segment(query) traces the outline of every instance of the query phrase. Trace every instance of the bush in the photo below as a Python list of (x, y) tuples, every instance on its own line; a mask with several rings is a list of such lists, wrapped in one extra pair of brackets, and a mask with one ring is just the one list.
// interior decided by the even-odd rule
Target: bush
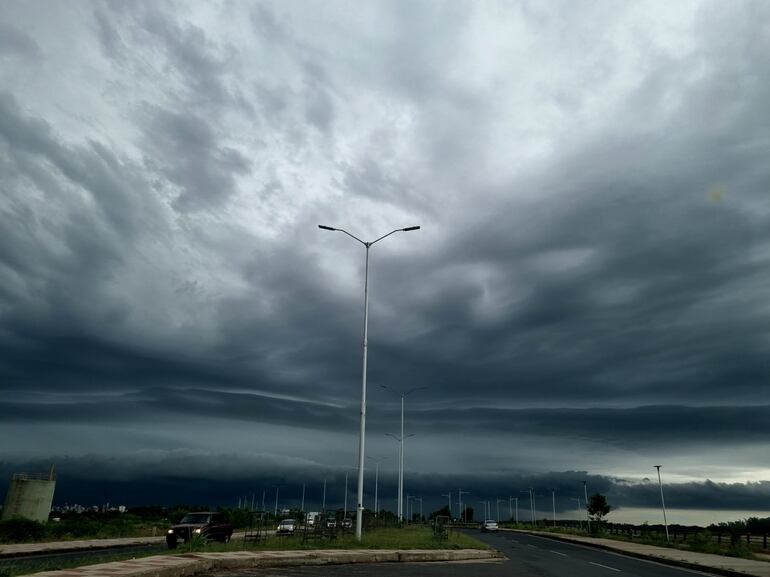
[(0, 542), (11, 543), (40, 540), (46, 535), (45, 526), (38, 522), (18, 517), (3, 521), (0, 521)]

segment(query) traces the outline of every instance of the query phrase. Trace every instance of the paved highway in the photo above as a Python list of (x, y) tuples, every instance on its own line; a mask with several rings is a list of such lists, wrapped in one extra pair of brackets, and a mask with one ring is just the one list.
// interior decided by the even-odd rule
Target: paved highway
[(503, 532), (496, 534), (473, 534), (505, 554), (508, 560), (489, 562), (431, 563), (400, 564), (396, 563), (274, 568), (218, 573), (218, 577), (429, 577), (609, 577), (618, 576), (649, 577), (689, 577), (708, 574), (686, 569), (681, 569), (589, 548), (524, 534)]

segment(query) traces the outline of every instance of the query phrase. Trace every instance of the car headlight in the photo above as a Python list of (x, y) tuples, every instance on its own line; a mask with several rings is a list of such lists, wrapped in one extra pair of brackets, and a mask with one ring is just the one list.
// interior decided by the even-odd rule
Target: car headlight
[(169, 534), (174, 534), (174, 530), (172, 529), (170, 529), (166, 532)]
[(193, 531), (195, 532), (193, 533), (200, 534), (202, 530), (200, 529), (202, 528), (197, 528)]

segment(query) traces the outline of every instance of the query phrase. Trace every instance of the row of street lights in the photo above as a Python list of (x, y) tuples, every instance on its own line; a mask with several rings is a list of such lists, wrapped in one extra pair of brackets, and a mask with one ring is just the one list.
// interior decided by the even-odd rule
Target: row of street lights
[[(406, 232), (419, 230), (421, 226), (411, 226), (394, 230), (372, 241), (364, 241), (345, 230), (324, 225), (318, 225), (320, 229), (341, 232), (363, 245), (365, 249), (364, 315), (362, 389), (361, 399), (358, 465), (356, 519), (356, 539), (360, 541), (362, 536), (363, 494), (365, 454), (366, 389), (367, 383), (368, 341), (368, 304), (369, 300), (368, 291), (369, 249), (376, 243), (397, 232)], [(407, 391), (401, 391), (401, 432), (400, 436), (391, 435), (399, 441), (399, 476), (398, 499), (398, 514), (399, 520), (403, 521), (403, 476), (404, 444), (405, 438), (413, 435), (404, 436), (404, 396), (419, 389), (414, 389)], [(666, 536), (669, 539), (662, 483), (660, 475), (660, 465), (655, 465), (658, 475)], [(588, 500), (586, 483), (584, 480), (584, 494), (586, 509), (586, 519), (590, 530), (590, 516), (588, 512)], [(536, 510), (534, 493), (529, 488), (530, 504), (533, 521)], [(377, 512), (377, 484), (378, 470), (375, 476), (375, 509)], [(463, 490), (458, 490), (458, 496), (462, 514), (462, 498)], [(552, 492), (552, 499), (555, 525), (555, 492)], [(347, 511), (347, 473), (346, 476), (346, 504), (345, 508)], [(381, 385), (384, 388), (399, 393), (391, 388)], [(451, 510), (451, 492), (449, 498)], [(276, 488), (276, 508), (277, 506), (277, 492)], [(518, 516), (518, 499), (517, 501), (517, 518)]]
[[(368, 350), (368, 306), (369, 300), (368, 291), (369, 249), (376, 243), (397, 232), (406, 232), (419, 230), (421, 226), (414, 226), (396, 229), (372, 241), (364, 241), (345, 230), (324, 225), (318, 225), (320, 229), (331, 231), (340, 231), (361, 244), (365, 247), (365, 272), (364, 295), (363, 361), (361, 405), (360, 412), (360, 423), (358, 461), (356, 522), (355, 536), (359, 542), (362, 538), (364, 480), (365, 446), (366, 397)], [(399, 482), (399, 494), (402, 495), (402, 483)], [(402, 427), (401, 443), (403, 444), (403, 429)], [(403, 449), (400, 456), (403, 462)], [(401, 499), (399, 499), (399, 508), (401, 508)], [(400, 476), (402, 482), (402, 470)]]

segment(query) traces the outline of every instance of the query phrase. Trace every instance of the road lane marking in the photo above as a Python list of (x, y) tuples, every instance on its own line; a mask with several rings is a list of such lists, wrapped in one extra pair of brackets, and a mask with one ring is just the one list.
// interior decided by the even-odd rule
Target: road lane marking
[(536, 546), (531, 544), (527, 544), (528, 547), (535, 548), (537, 549), (538, 547)]
[(614, 571), (619, 572), (622, 570), (608, 566), (593, 562), (589, 561), (590, 564), (597, 566)]
[(553, 550), (548, 550), (551, 552), (558, 555), (562, 556), (567, 557), (567, 555), (563, 553)]

